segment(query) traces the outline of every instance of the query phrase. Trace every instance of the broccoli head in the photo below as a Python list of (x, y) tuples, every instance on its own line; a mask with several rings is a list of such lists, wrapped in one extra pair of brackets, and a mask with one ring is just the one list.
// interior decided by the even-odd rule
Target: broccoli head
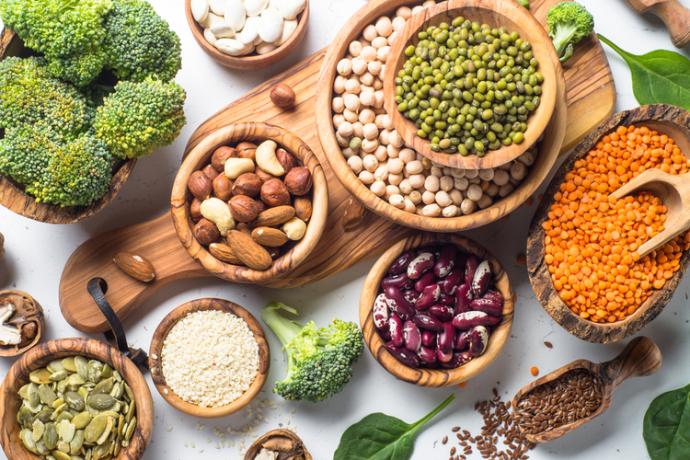
[(352, 365), (359, 357), (363, 351), (362, 334), (356, 324), (335, 319), (328, 327), (320, 328), (312, 321), (302, 325), (281, 315), (281, 310), (296, 316), (297, 310), (280, 303), (272, 303), (263, 310), (262, 318), (280, 340), (287, 354), (288, 362), (288, 369), (286, 377), (274, 385), (274, 392), (289, 400), (300, 400), (314, 402), (322, 401), (340, 392), (352, 377)]
[(594, 31), (594, 18), (584, 6), (576, 2), (563, 2), (554, 6), (548, 11), (547, 18), (547, 28), (561, 62), (565, 62), (573, 56), (575, 46)]
[(140, 82), (121, 81), (115, 87), (114, 91), (103, 100), (103, 105), (97, 109), (94, 124), (96, 136), (106, 144), (115, 157), (122, 159), (130, 159), (149, 154), (156, 148), (172, 143), (179, 133), (185, 122), (184, 110), (185, 90), (173, 82), (166, 83), (150, 78)]
[(146, 0), (114, 0), (114, 9), (107, 17), (105, 23), (106, 32), (105, 46), (107, 57), (107, 67), (111, 68), (118, 78), (125, 80), (141, 81), (151, 76), (166, 81), (173, 79), (181, 67), (181, 47), (180, 40), (176, 33), (170, 29), (168, 23), (159, 16), (151, 5)]
[(87, 87), (91, 83), (101, 74), (106, 60), (106, 55), (104, 51), (100, 49), (95, 50), (68, 56), (60, 56), (52, 58), (48, 62), (48, 69), (52, 76), (71, 83), (81, 88)]
[(0, 141), (0, 173), (11, 178), (16, 182), (24, 185), (33, 184), (41, 180), (48, 165), (50, 157), (49, 152), (53, 142), (49, 135), (54, 133), (46, 126), (41, 129), (37, 129), (32, 125), (22, 125), (6, 129), (4, 136)]

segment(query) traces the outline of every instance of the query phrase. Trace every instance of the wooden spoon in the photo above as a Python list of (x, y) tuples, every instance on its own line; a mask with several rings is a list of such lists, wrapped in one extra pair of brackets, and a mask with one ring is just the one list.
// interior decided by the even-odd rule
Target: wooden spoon
[(690, 41), (690, 9), (686, 8), (677, 0), (627, 0), (634, 10), (640, 13), (652, 13), (664, 22), (675, 46), (679, 48), (685, 47)]
[(558, 438), (576, 429), (600, 415), (608, 409), (611, 403), (614, 390), (624, 381), (631, 377), (638, 377), (650, 375), (656, 372), (662, 366), (662, 354), (655, 342), (647, 337), (638, 337), (630, 342), (619, 356), (610, 361), (598, 364), (585, 359), (577, 360), (523, 387), (515, 396), (512, 402), (512, 406), (514, 410), (522, 398), (536, 388), (545, 384), (556, 380), (572, 370), (583, 369), (591, 373), (598, 378), (601, 384), (602, 402), (600, 407), (590, 416), (545, 432), (534, 434), (527, 434), (525, 438), (534, 443), (545, 443)]

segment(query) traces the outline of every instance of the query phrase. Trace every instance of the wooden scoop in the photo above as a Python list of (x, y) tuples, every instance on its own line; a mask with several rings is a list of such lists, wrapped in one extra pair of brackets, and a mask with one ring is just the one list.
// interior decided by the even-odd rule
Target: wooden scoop
[(638, 13), (652, 13), (664, 22), (675, 46), (679, 48), (685, 47), (690, 41), (690, 9), (686, 8), (677, 0), (628, 0), (628, 2)]
[(662, 365), (662, 354), (655, 342), (648, 337), (638, 337), (630, 342), (619, 356), (610, 361), (598, 364), (584, 359), (575, 361), (523, 387), (515, 396), (512, 403), (514, 410), (521, 399), (535, 388), (558, 379), (568, 372), (577, 369), (584, 369), (592, 373), (601, 382), (602, 402), (598, 410), (590, 416), (569, 424), (538, 434), (529, 434), (525, 436), (532, 443), (545, 443), (558, 438), (576, 429), (600, 415), (608, 409), (611, 403), (614, 390), (625, 380), (634, 376), (645, 376), (650, 375), (657, 371)]

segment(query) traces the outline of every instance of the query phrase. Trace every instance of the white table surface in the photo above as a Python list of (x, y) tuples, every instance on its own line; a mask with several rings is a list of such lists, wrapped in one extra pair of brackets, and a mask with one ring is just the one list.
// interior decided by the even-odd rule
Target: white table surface
[[(413, 422), (454, 391), (458, 400), (417, 439), (414, 460), (447, 460), (449, 448), (437, 442), (457, 424), (478, 432), (482, 419), (473, 411), (474, 402), (487, 398), (497, 382), (504, 399), (510, 399), (516, 390), (531, 381), (530, 366), (538, 366), (544, 374), (577, 358), (607, 360), (619, 352), (624, 344), (606, 346), (588, 344), (568, 334), (545, 313), (531, 291), (525, 267), (516, 264), (516, 255), (524, 250), (529, 222), (536, 205), (518, 210), (508, 219), (467, 234), (489, 247), (505, 265), (518, 295), (514, 328), (502, 355), (480, 376), (464, 387), (435, 390), (419, 388), (393, 379), (366, 351), (354, 369), (354, 379), (338, 396), (319, 404), (286, 403), (270, 392), (271, 384), (284, 373), (284, 360), (276, 339), (269, 333), (273, 353), (271, 372), (260, 402), (234, 416), (212, 422), (192, 418), (169, 407), (154, 389), (155, 427), (145, 460), (239, 459), (255, 437), (281, 425), (291, 427), (300, 434), (317, 460), (331, 459), (343, 430), (369, 413), (381, 411)], [(63, 266), (74, 249), (89, 238), (120, 226), (144, 221), (167, 211), (170, 188), (187, 139), (202, 121), (267, 78), (328, 44), (351, 14), (367, 2), (363, 0), (313, 0), (307, 42), (280, 66), (261, 72), (228, 71), (214, 63), (196, 44), (186, 23), (182, 0), (151, 0), (155, 7), (180, 35), (183, 45), (183, 68), (177, 79), (188, 91), (186, 110), (188, 122), (177, 142), (139, 163), (123, 192), (109, 208), (84, 224), (57, 226), (31, 221), (0, 207), (0, 230), (6, 237), (6, 257), (0, 265), (0, 288), (18, 288), (33, 294), (45, 307), (48, 339), (82, 336), (63, 320), (58, 303), (58, 285)], [(647, 458), (642, 436), (642, 418), (651, 400), (659, 393), (689, 384), (690, 374), (687, 358), (690, 347), (690, 311), (685, 307), (690, 278), (683, 282), (661, 316), (643, 331), (657, 341), (664, 354), (664, 368), (654, 376), (626, 382), (616, 394), (611, 409), (598, 420), (568, 436), (531, 452), (532, 459), (612, 459), (639, 460)], [(130, 344), (147, 349), (154, 329), (168, 311), (184, 302), (201, 297), (223, 297), (243, 305), (256, 314), (270, 300), (277, 299), (305, 310), (305, 315), (323, 324), (336, 317), (357, 322), (358, 299), (363, 280), (372, 262), (367, 260), (341, 274), (298, 290), (281, 291), (234, 285), (213, 279), (176, 283), (146, 302), (137, 321), (126, 324)], [(620, 0), (583, 0), (597, 20), (597, 29), (628, 50), (641, 53), (659, 48), (674, 49), (661, 23), (653, 18), (641, 19)], [(608, 53), (618, 89), (618, 110), (636, 107), (627, 68), (616, 55)], [(12, 361), (1, 360), (0, 373), (3, 377)], [(552, 350), (544, 346), (545, 339), (555, 344)]]

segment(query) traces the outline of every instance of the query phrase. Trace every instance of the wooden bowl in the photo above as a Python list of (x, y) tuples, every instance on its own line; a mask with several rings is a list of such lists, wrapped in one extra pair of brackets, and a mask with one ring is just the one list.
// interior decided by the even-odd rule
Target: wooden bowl
[[(399, 37), (392, 45), (383, 76), (384, 86), (384, 101), (385, 107), (392, 120), (393, 125), (408, 145), (421, 154), (436, 163), (449, 167), (465, 169), (484, 169), (495, 168), (516, 159), (534, 145), (544, 132), (553, 115), (557, 99), (559, 59), (545, 29), (530, 12), (514, 1), (496, 0), (449, 0), (425, 9), (409, 19)], [(418, 33), (432, 25), (437, 25), (443, 22), (449, 23), (458, 16), (495, 27), (504, 27), (509, 31), (517, 32), (532, 45), (534, 54), (540, 65), (540, 71), (544, 76), (542, 87), (541, 103), (529, 119), (524, 142), (486, 152), (485, 156), (470, 155), (466, 156), (455, 153), (434, 152), (429, 141), (417, 136), (418, 127), (398, 110), (396, 99), (396, 77), (408, 58), (403, 53), (409, 45), (418, 43)]]
[(309, 1), (307, 1), (305, 9), (299, 16), (298, 26), (289, 39), (283, 44), (271, 52), (261, 55), (257, 54), (253, 54), (237, 57), (228, 55), (220, 51), (206, 40), (203, 34), (204, 30), (194, 19), (191, 12), (191, 0), (185, 0), (185, 12), (188, 24), (196, 41), (205, 52), (218, 63), (227, 68), (241, 70), (252, 70), (261, 69), (276, 64), (295, 50), (303, 40), (306, 35), (310, 11)]
[(22, 291), (14, 290), (7, 290), (5, 291), (0, 291), (0, 306), (6, 303), (12, 303), (15, 307), (15, 316), (20, 316), (25, 318), (36, 325), (36, 335), (31, 342), (22, 347), (18, 346), (0, 346), (0, 357), (14, 357), (24, 353), (38, 344), (42, 339), (45, 332), (45, 323), (43, 310), (41, 305), (30, 295)]
[[(215, 418), (230, 415), (244, 408), (258, 395), (266, 380), (270, 364), (270, 350), (262, 328), (254, 316), (245, 309), (234, 303), (220, 299), (204, 298), (188, 302), (176, 308), (167, 315), (155, 330), (150, 347), (149, 364), (152, 378), (159, 393), (169, 404), (178, 410), (193, 416), (205, 418)], [(259, 347), (259, 370), (255, 379), (248, 390), (239, 398), (228, 405), (210, 408), (206, 408), (188, 402), (177, 396), (167, 384), (162, 371), (162, 350), (166, 338), (171, 329), (183, 318), (194, 311), (216, 310), (230, 313), (242, 319), (247, 323), (255, 338)]]
[(514, 211), (533, 195), (546, 178), (556, 162), (565, 137), (567, 118), (567, 106), (565, 96), (565, 81), (560, 66), (556, 69), (557, 93), (557, 102), (554, 114), (544, 133), (537, 160), (530, 168), (529, 174), (516, 190), (505, 198), (496, 202), (489, 207), (469, 215), (450, 218), (428, 217), (403, 211), (393, 206), (373, 193), (369, 188), (360, 181), (349, 166), (336, 139), (335, 132), (332, 122), (332, 109), (333, 85), (336, 75), (336, 65), (347, 53), (350, 42), (360, 36), (364, 28), (382, 15), (392, 15), (398, 7), (405, 5), (416, 5), (420, 3), (412, 0), (371, 0), (368, 5), (357, 12), (346, 24), (328, 49), (324, 62), (317, 90), (316, 115), (317, 130), (322, 147), (333, 171), (343, 186), (369, 210), (398, 224), (422, 230), (436, 232), (454, 232), (466, 230), (489, 224)]
[[(419, 233), (421, 234), (401, 240), (388, 249), (376, 262), (367, 276), (360, 298), (360, 321), (365, 341), (370, 351), (377, 361), (390, 373), (401, 380), (425, 387), (442, 387), (460, 384), (478, 375), (495, 360), (508, 340), (513, 321), (515, 297), (508, 277), (499, 261), (485, 249), (473, 241), (457, 235)], [(393, 261), (401, 254), (410, 249), (440, 243), (452, 243), (466, 253), (473, 254), (490, 262), (495, 278), (496, 289), (504, 296), (503, 320), (496, 328), (491, 336), (486, 352), (481, 356), (460, 367), (453, 369), (414, 369), (403, 364), (387, 351), (384, 342), (377, 332), (373, 322), (372, 308), (381, 282)]]
[(684, 252), (681, 261), (681, 269), (667, 282), (663, 289), (657, 291), (640, 306), (637, 311), (624, 320), (612, 323), (596, 323), (583, 319), (572, 311), (561, 299), (553, 284), (547, 265), (544, 261), (545, 249), (544, 239), (545, 235), (542, 225), (547, 218), (547, 213), (554, 201), (553, 196), (558, 190), (567, 172), (571, 170), (575, 162), (587, 155), (602, 137), (623, 125), (643, 124), (673, 138), (686, 156), (690, 156), (690, 113), (680, 108), (666, 105), (651, 105), (620, 113), (615, 115), (596, 129), (575, 148), (574, 152), (558, 171), (548, 188), (531, 224), (526, 253), (529, 278), (536, 296), (553, 319), (573, 335), (590, 342), (601, 343), (617, 342), (639, 331), (657, 316), (663, 309), (671, 298), (682, 277), (690, 258), (690, 252)]
[(313, 460), (312, 455), (307, 450), (303, 442), (300, 437), (296, 435), (293, 431), (285, 429), (276, 429), (268, 432), (257, 439), (249, 448), (245, 454), (244, 460), (254, 460), (255, 456), (261, 451), (263, 444), (273, 438), (280, 437), (290, 439), (294, 445), (298, 445), (302, 447), (304, 453), (303, 454), (305, 460)]
[(29, 381), (29, 372), (45, 366), (52, 360), (77, 355), (95, 359), (108, 364), (119, 372), (132, 389), (136, 405), (136, 414), (138, 425), (129, 446), (117, 456), (116, 460), (136, 460), (141, 458), (151, 437), (153, 422), (153, 406), (152, 397), (145, 379), (135, 364), (123, 355), (115, 348), (103, 342), (91, 339), (71, 338), (47, 342), (29, 351), (10, 368), (0, 391), (0, 404), (3, 429), (0, 434), (0, 443), (7, 457), (13, 460), (36, 460), (40, 458), (25, 449), (18, 436), (19, 426), (16, 420), (16, 414), (21, 404), (17, 391)]
[[(137, 160), (129, 160), (124, 162), (119, 162), (114, 168), (114, 172), (108, 192), (101, 198), (90, 206), (84, 207), (64, 207), (43, 203), (38, 203), (33, 196), (26, 194), (23, 187), (10, 179), (0, 175), (0, 204), (15, 213), (34, 220), (54, 224), (73, 224), (89, 218), (103, 209), (117, 197), (133, 170)], [(0, 36), (0, 60), (7, 56), (17, 56), (26, 57), (30, 55), (30, 51), (25, 48), (20, 38), (12, 31), (4, 28)], [(0, 139), (4, 134), (0, 129)]]
[[(328, 194), (325, 174), (317, 158), (308, 146), (296, 136), (290, 132), (278, 127), (261, 123), (245, 123), (225, 126), (207, 135), (185, 158), (179, 170), (173, 186), (171, 203), (173, 221), (180, 239), (191, 256), (198, 261), (212, 274), (220, 278), (234, 282), (261, 284), (284, 276), (301, 264), (316, 246), (324, 230), (328, 207)], [(311, 171), (313, 178), (313, 214), (308, 223), (306, 235), (292, 249), (278, 258), (268, 270), (260, 271), (241, 266), (227, 264), (215, 258), (193, 236), (193, 224), (189, 208), (192, 197), (187, 188), (187, 184), (191, 174), (210, 162), (210, 158), (217, 147), (247, 141), (259, 142), (271, 139), (294, 155)]]

